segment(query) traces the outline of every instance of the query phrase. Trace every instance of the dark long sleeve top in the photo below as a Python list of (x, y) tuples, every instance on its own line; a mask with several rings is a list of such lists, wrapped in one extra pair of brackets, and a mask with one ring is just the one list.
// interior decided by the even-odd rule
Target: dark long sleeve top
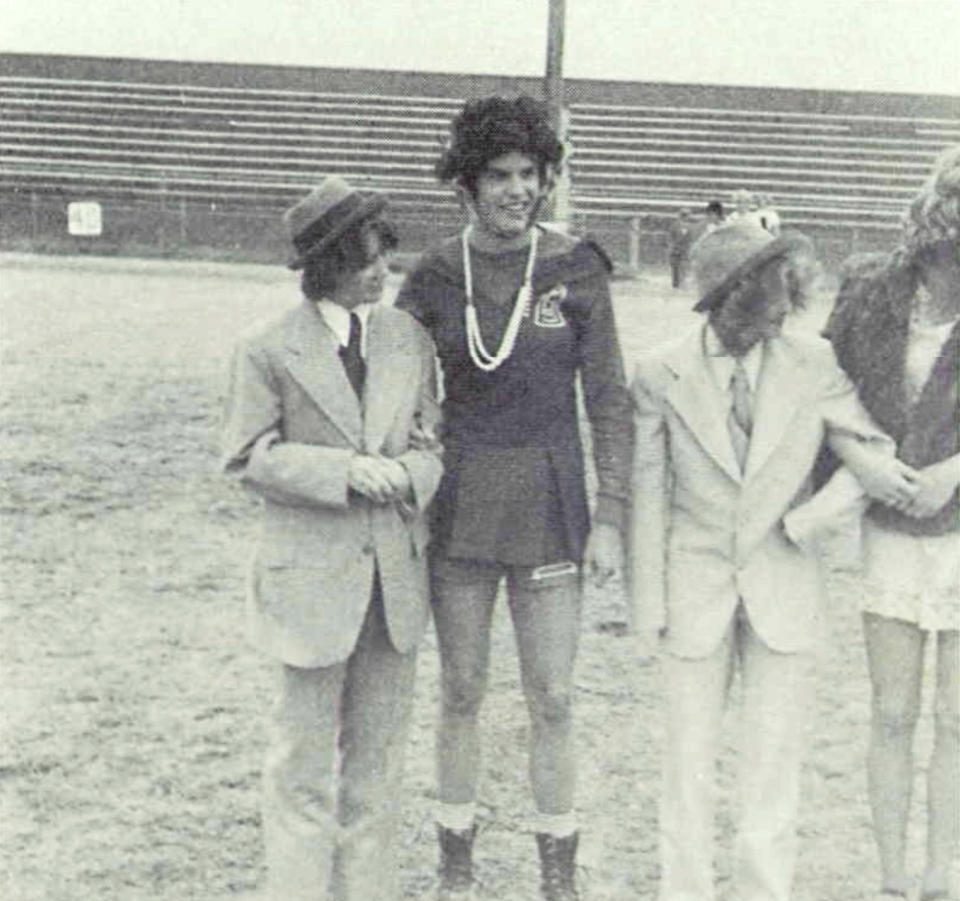
[[(543, 231), (533, 281), (534, 302), (530, 316), (523, 320), (512, 357), (491, 373), (477, 368), (470, 358), (466, 339), (464, 276), (460, 242), (456, 238), (427, 253), (402, 288), (396, 304), (414, 315), (433, 336), (443, 370), (445, 477), (436, 501), (435, 538), (451, 555), (537, 565), (556, 555), (557, 545), (543, 532), (560, 532), (568, 556), (579, 560), (589, 528), (581, 442), (577, 420), (575, 383), (579, 374), (590, 427), (598, 482), (596, 520), (622, 527), (629, 497), (629, 468), (632, 451), (632, 417), (607, 280), (609, 264), (596, 245)], [(475, 300), (484, 345), (494, 352), (499, 346), (523, 277), (527, 248), (494, 254), (470, 250)]]

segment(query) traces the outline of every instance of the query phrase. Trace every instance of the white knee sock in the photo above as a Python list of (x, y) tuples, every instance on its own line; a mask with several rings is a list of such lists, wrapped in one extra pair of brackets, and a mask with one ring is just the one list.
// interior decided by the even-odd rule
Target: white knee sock
[(475, 802), (457, 803), (445, 803), (439, 802), (436, 808), (436, 819), (439, 825), (444, 828), (459, 831), (465, 831), (473, 825), (475, 817)]
[(535, 818), (535, 832), (544, 833), (556, 838), (564, 838), (570, 836), (577, 831), (577, 817), (573, 810), (563, 814), (546, 814), (538, 811)]

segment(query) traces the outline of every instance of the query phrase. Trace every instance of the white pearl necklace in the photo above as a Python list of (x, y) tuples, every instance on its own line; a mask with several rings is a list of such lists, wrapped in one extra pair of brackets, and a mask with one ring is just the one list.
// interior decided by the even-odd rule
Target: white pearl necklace
[(499, 367), (513, 352), (522, 319), (529, 314), (532, 297), (532, 277), (535, 264), (538, 239), (538, 229), (533, 228), (523, 282), (518, 292), (513, 310), (502, 339), (500, 347), (495, 354), (491, 354), (486, 348), (483, 342), (473, 298), (473, 285), (470, 258), (469, 239), (472, 227), (467, 225), (462, 234), (462, 249), (466, 300), (465, 313), (465, 320), (468, 349), (473, 363), (483, 371), (491, 372)]

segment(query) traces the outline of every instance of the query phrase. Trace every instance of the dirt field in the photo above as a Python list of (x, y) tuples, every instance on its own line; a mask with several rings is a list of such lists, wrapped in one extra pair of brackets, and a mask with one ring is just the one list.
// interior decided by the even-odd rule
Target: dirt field
[[(243, 574), (255, 524), (256, 504), (214, 471), (214, 449), (224, 357), (233, 337), (248, 324), (296, 301), (296, 282), (280, 268), (6, 257), (3, 272), (2, 646), (2, 743), (0, 747), (0, 898), (4, 901), (91, 901), (230, 897), (261, 882), (258, 795), (263, 716), (271, 693), (271, 667), (245, 646), (242, 632)], [(615, 592), (589, 595), (578, 672), (577, 704), (584, 881), (590, 900), (653, 898), (657, 873), (655, 816), (660, 729), (657, 663), (643, 658), (608, 623), (624, 618)], [(868, 688), (849, 574), (836, 571), (833, 580), (834, 639), (823, 655), (805, 779), (796, 901), (858, 901), (877, 884), (875, 854), (868, 826), (863, 759), (867, 734)], [(487, 746), (478, 863), (484, 899), (535, 898), (536, 866), (525, 772), (526, 727), (508, 618), (498, 611), (490, 697), (485, 712)], [(423, 647), (408, 762), (404, 881), (408, 899), (430, 897), (436, 855), (432, 823), (432, 734), (437, 702), (437, 657), (430, 633)], [(689, 296), (671, 293), (662, 274), (614, 286), (628, 358), (673, 334), (691, 319)], [(729, 747), (720, 763), (719, 873), (727, 885), (733, 755)], [(923, 784), (918, 779), (912, 856), (918, 864)], [(918, 743), (919, 761), (930, 752), (929, 714), (925, 712)], [(736, 706), (727, 718), (728, 745), (736, 743)]]

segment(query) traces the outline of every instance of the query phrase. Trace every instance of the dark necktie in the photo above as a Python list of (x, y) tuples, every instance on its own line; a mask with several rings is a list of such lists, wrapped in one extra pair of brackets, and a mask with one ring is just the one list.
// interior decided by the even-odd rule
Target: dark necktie
[(358, 314), (350, 312), (350, 327), (348, 344), (340, 348), (339, 353), (347, 376), (358, 398), (362, 398), (366, 372), (366, 365), (361, 353), (361, 343), (362, 331), (361, 324)]

